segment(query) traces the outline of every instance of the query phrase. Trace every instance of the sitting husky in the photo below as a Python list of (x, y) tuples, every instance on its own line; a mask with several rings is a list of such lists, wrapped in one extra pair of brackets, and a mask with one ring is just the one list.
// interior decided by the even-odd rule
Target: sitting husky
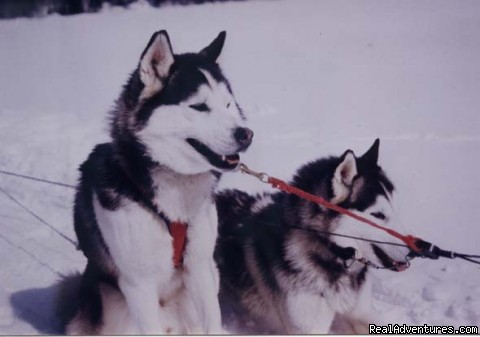
[(166, 31), (154, 33), (142, 54), (137, 68), (131, 75), (118, 100), (112, 115), (111, 142), (97, 146), (80, 168), (81, 176), (75, 199), (74, 224), (80, 247), (89, 261), (80, 281), (76, 310), (72, 314), (66, 329), (69, 334), (116, 334), (215, 333), (222, 332), (218, 298), (219, 278), (213, 255), (217, 231), (217, 216), (213, 193), (221, 172), (235, 169), (239, 162), (239, 152), (246, 150), (251, 143), (253, 132), (244, 127), (244, 118), (228, 83), (216, 62), (224, 44), (225, 32), (220, 33), (211, 44), (198, 53), (174, 55)]
[[(337, 234), (402, 243), (379, 230), (316, 204), (282, 192), (253, 196), (237, 190), (229, 190), (218, 194), (217, 207), (219, 218), (219, 237), (215, 255), (220, 269), (220, 300), (224, 324), (227, 329), (239, 332), (256, 333), (296, 334), (311, 333), (320, 334), (329, 333), (335, 314), (348, 317), (349, 331), (367, 333), (367, 323), (374, 323), (371, 313), (369, 270), (366, 265), (352, 259), (354, 251), (358, 258), (362, 257), (378, 265), (395, 270), (400, 270), (406, 267), (405, 257), (409, 250), (405, 248), (371, 243), (333, 235)], [(350, 149), (341, 156), (318, 160), (305, 165), (296, 173), (292, 185), (384, 225), (389, 225), (392, 215), (391, 198), (394, 187), (378, 164), (379, 142), (378, 138), (371, 148), (358, 159)]]

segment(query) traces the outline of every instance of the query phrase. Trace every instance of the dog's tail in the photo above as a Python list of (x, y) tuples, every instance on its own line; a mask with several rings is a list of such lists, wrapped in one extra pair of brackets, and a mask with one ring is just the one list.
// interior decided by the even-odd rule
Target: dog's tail
[(80, 290), (82, 279), (82, 275), (78, 273), (68, 275), (64, 276), (63, 279), (58, 282), (57, 287), (57, 292), (55, 302), (55, 308), (56, 314), (59, 319), (61, 325), (62, 333), (65, 334), (67, 325), (74, 317), (77, 313), (79, 309), (80, 303)]

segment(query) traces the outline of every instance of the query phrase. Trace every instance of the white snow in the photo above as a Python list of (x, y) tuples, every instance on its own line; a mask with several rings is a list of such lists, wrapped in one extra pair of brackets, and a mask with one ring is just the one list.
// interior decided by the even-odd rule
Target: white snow
[[(219, 3), (196, 6), (168, 6), (156, 10), (141, 3), (128, 9), (111, 8), (95, 14), (0, 21), (0, 169), (74, 184), (78, 176), (77, 168), (95, 144), (108, 139), (106, 114), (152, 33), (159, 29), (168, 29), (175, 52), (200, 50), (225, 28), (229, 32), (221, 62), (239, 101), (248, 115), (255, 134), (254, 144), (243, 158), (251, 167), (287, 180), (305, 162), (325, 155), (340, 154), (349, 148), (360, 154), (368, 148), (376, 137), (381, 138), (381, 163), (397, 187), (397, 209), (404, 231), (434, 242), (446, 249), (479, 254), (478, 237), (480, 230), (480, 158), (480, 46), (478, 35), (480, 28), (480, 2), (475, 0), (437, 1), (414, 0), (394, 1), (303, 0), (299, 1), (256, 1)], [(82, 269), (86, 260), (72, 245), (41, 223), (0, 191), (0, 334), (56, 333), (58, 326), (53, 310), (54, 283), (61, 275)], [(412, 324), (480, 325), (480, 268), (460, 260), (414, 260), (410, 269), (402, 273), (375, 271), (375, 306), (394, 322)], [(73, 190), (0, 175), (0, 187), (68, 236), (74, 238), (72, 219)], [(258, 191), (267, 188), (253, 179), (236, 173), (224, 177), (223, 186)]]

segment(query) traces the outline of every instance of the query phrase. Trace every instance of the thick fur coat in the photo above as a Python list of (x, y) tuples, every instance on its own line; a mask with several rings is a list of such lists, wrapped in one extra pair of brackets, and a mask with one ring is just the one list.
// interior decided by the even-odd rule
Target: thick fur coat
[[(353, 256), (362, 257), (378, 265), (395, 270), (405, 267), (405, 259), (408, 249), (377, 244), (343, 237), (337, 235), (347, 235), (376, 240), (395, 241), (384, 233), (331, 210), (283, 192), (271, 194), (252, 195), (236, 190), (230, 190), (221, 193), (217, 198), (217, 206), (220, 220), (219, 237), (216, 256), (220, 271), (221, 287), (220, 295), (224, 324), (234, 331), (248, 333), (305, 334), (324, 334), (330, 331), (335, 314), (346, 316), (352, 328), (345, 331), (367, 333), (367, 324), (379, 321), (372, 313), (369, 270), (366, 265), (353, 261)], [(378, 164), (379, 140), (362, 156), (357, 158), (351, 150), (341, 156), (317, 160), (300, 168), (292, 181), (292, 185), (387, 226), (394, 223), (391, 201), (394, 187)]]
[[(213, 255), (217, 232), (217, 213), (214, 201), (213, 192), (221, 173), (236, 168), (239, 162), (239, 153), (249, 147), (253, 132), (244, 127), (244, 117), (234, 97), (230, 86), (216, 62), (224, 44), (225, 32), (220, 33), (214, 41), (200, 52), (178, 55), (173, 53), (168, 34), (163, 30), (153, 35), (141, 56), (138, 66), (130, 77), (121, 94), (111, 115), (111, 142), (97, 145), (80, 169), (81, 175), (75, 199), (74, 222), (80, 248), (89, 260), (78, 288), (76, 307), (67, 318), (66, 332), (70, 334), (113, 334), (218, 333), (222, 331), (218, 298), (219, 276)], [(187, 240), (182, 265), (176, 268), (172, 260), (172, 239), (170, 226), (174, 221), (187, 225)]]

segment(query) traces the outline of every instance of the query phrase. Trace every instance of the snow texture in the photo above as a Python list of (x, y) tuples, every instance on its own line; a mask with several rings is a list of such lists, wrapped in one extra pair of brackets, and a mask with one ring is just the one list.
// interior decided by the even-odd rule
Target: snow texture
[[(219, 3), (196, 6), (170, 6), (154, 9), (142, 3), (128, 9), (106, 8), (100, 13), (68, 17), (52, 16), (41, 19), (14, 19), (0, 22), (0, 169), (73, 184), (78, 179), (78, 167), (95, 144), (108, 139), (106, 114), (152, 33), (159, 29), (168, 29), (175, 52), (200, 50), (225, 28), (228, 33), (221, 63), (255, 133), (254, 143), (242, 159), (252, 167), (288, 180), (301, 164), (323, 156), (342, 153), (349, 148), (359, 154), (366, 150), (377, 136), (381, 139), (381, 164), (397, 186), (396, 206), (405, 232), (428, 239), (442, 247), (468, 253), (479, 253), (478, 242), (480, 211), (480, 152), (480, 45), (478, 37), (480, 26), (480, 2), (473, 0), (444, 1), (406, 0), (347, 1), (343, 0), (259, 1)], [(54, 313), (55, 284), (60, 275), (82, 270), (86, 259), (69, 242), (43, 224), (0, 191), (0, 334), (58, 333), (58, 322)], [(461, 260), (414, 260), (410, 269), (402, 273), (375, 270), (374, 303), (392, 323), (471, 325), (480, 325), (480, 268)], [(0, 175), (0, 187), (67, 236), (74, 238), (72, 219), (73, 190)], [(252, 178), (233, 172), (223, 179), (222, 187), (238, 187), (250, 192), (268, 189)]]

